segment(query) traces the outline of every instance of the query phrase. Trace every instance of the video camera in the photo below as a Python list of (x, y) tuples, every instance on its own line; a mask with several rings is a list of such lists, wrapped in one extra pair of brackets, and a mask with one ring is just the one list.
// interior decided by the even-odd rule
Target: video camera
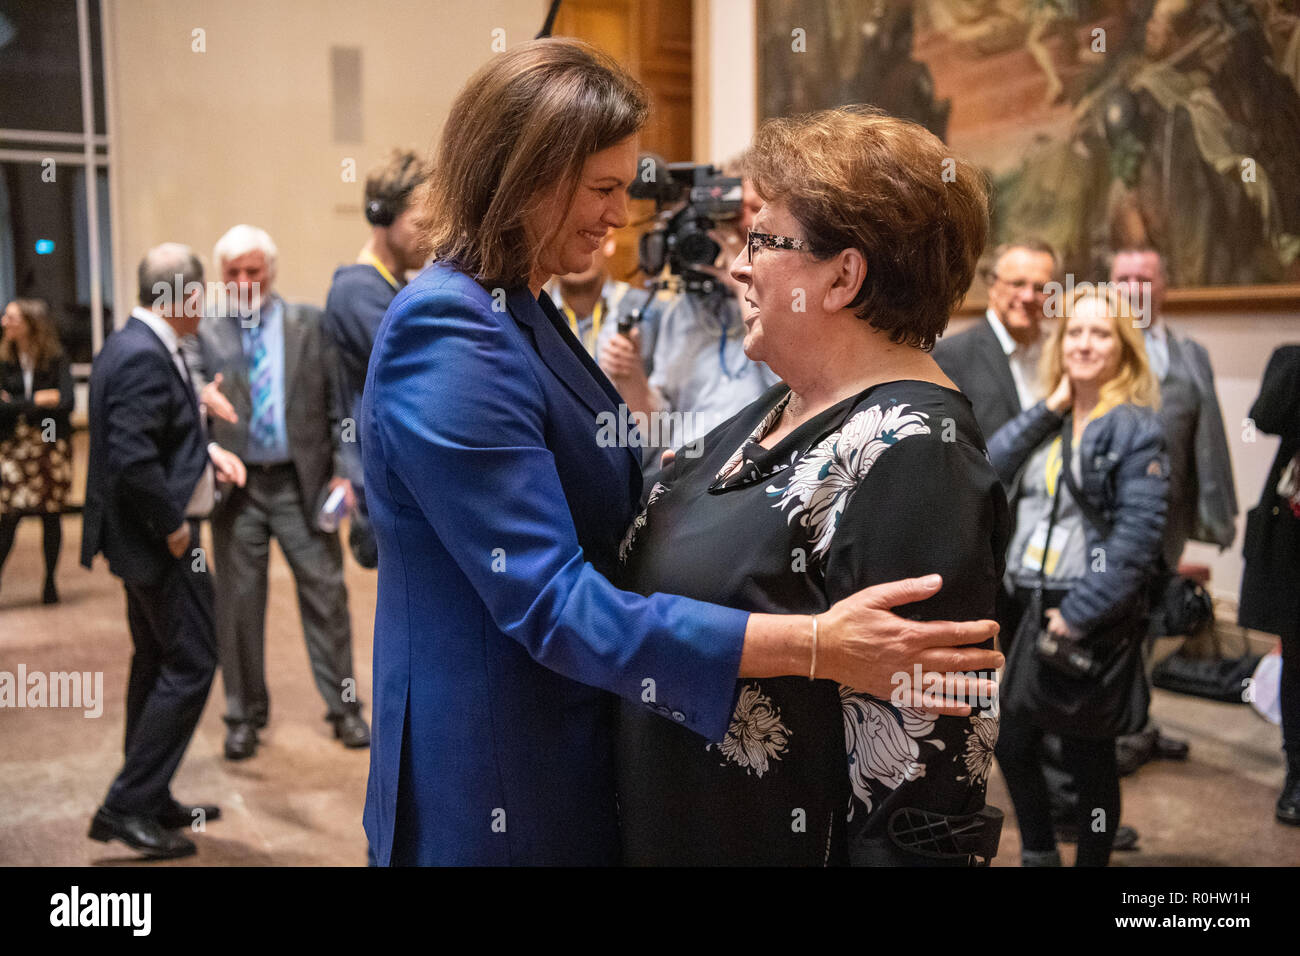
[(639, 158), (638, 168), (642, 171), (628, 187), (632, 199), (652, 199), (656, 205), (655, 225), (641, 236), (638, 249), (639, 268), (648, 276), (658, 276), (666, 264), (671, 275), (679, 277), (686, 291), (707, 294), (718, 286), (717, 280), (695, 267), (714, 264), (721, 248), (708, 234), (718, 223), (738, 219), (742, 210), (742, 182), (740, 178), (723, 176), (713, 165), (688, 163), (666, 163), (658, 156), (647, 154)]

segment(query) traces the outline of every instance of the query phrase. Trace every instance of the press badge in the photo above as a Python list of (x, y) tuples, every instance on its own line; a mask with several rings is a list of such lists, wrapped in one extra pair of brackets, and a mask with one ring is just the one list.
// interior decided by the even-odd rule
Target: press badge
[[(1053, 528), (1050, 542), (1047, 541), (1048, 522), (1041, 519), (1026, 546), (1022, 561), (1023, 568), (1036, 572), (1043, 569), (1046, 576), (1051, 576), (1055, 574), (1060, 558), (1069, 538), (1069, 528), (1058, 525)], [(1047, 553), (1046, 568), (1043, 567), (1045, 544)]]

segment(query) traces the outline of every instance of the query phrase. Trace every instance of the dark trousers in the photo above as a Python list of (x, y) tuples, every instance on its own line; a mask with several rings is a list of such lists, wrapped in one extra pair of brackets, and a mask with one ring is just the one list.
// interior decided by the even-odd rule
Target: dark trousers
[[(1079, 795), (1074, 814), (1079, 830), (1077, 866), (1105, 866), (1108, 862), (1120, 813), (1120, 788), (1113, 738), (1094, 740), (1062, 736), (1059, 740), (1062, 763), (1077, 785)], [(1043, 732), (1031, 722), (1010, 717), (1004, 712), (1001, 718), (996, 754), (1014, 805), (1024, 849), (1041, 852), (1054, 850), (1056, 846), (1050, 799), (1041, 762)]]
[(342, 550), (337, 533), (327, 534), (308, 524), (294, 466), (286, 465), (266, 468), (250, 464), (245, 488), (231, 488), (231, 496), (213, 515), (212, 524), (217, 573), (217, 634), (228, 723), (265, 722), (269, 717), (269, 696), (265, 679), (264, 642), (270, 540), (274, 536), (293, 572), (306, 644), (315, 682), (332, 718), (359, 708), (352, 666), (350, 619), (343, 576)]
[[(171, 799), (170, 782), (198, 724), (215, 671), (217, 657), (213, 613), (213, 586), (205, 566), (196, 572), (190, 553), (169, 563), (161, 581), (147, 585), (126, 583), (127, 611), (134, 648), (127, 691), (124, 764), (103, 802), (106, 808), (124, 815), (156, 815)], [(194, 542), (198, 540), (198, 525), (193, 525)]]

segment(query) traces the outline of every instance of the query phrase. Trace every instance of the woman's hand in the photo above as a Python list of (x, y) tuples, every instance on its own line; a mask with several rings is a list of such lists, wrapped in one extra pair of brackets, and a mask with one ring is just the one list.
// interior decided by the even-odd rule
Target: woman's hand
[(1057, 415), (1062, 415), (1072, 406), (1072, 388), (1068, 376), (1063, 374), (1055, 389), (1046, 400), (1046, 407)]
[(37, 390), (33, 393), (32, 400), (34, 404), (40, 407), (54, 407), (58, 405), (60, 401), (60, 391), (56, 388), (50, 388)]
[[(818, 617), (820, 633), (817, 676), (832, 679), (884, 700), (898, 699), (900, 689), (912, 693), (905, 704), (939, 714), (963, 716), (972, 712), (966, 701), (996, 699), (996, 681), (982, 676), (972, 684), (963, 677), (972, 671), (990, 674), (1004, 664), (1003, 655), (996, 651), (962, 646), (984, 642), (998, 634), (998, 623), (988, 620), (966, 622), (914, 621), (894, 615), (889, 609), (927, 599), (939, 591), (943, 582), (938, 574), (872, 586), (842, 600)], [(922, 697), (941, 678), (943, 689), (937, 701), (934, 694)], [(922, 670), (922, 686), (914, 687), (916, 665)]]
[(1079, 636), (1078, 632), (1068, 624), (1062, 616), (1059, 609), (1053, 608), (1046, 612), (1048, 631), (1055, 636), (1062, 638), (1075, 638)]

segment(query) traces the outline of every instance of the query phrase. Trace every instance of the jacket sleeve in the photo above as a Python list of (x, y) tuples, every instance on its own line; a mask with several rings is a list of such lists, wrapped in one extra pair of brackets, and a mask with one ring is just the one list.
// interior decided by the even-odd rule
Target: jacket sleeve
[(1212, 369), (1207, 352), (1202, 346), (1189, 340), (1183, 343), (1189, 347), (1192, 362), (1196, 367), (1199, 404), (1194, 442), (1198, 492), (1197, 519), (1192, 535), (1194, 540), (1218, 545), (1222, 549), (1230, 547), (1235, 537), (1238, 507), (1229, 449)]
[(535, 661), (557, 673), (637, 702), (653, 687), (655, 702), (676, 711), (674, 719), (711, 739), (721, 739), (728, 727), (748, 613), (660, 593), (646, 597), (618, 590), (584, 558), (548, 442), (547, 398), (519, 346), (486, 304), (439, 286), (393, 306), (372, 362), (365, 456), (381, 455), (381, 469), (394, 499), (413, 498), (432, 530), (471, 583), (497, 629), (520, 644)]
[(1113, 503), (1110, 534), (1087, 556), (1087, 572), (1060, 604), (1060, 613), (1067, 623), (1084, 634), (1099, 629), (1131, 611), (1147, 585), (1151, 570), (1158, 563), (1166, 515), (1169, 467), (1162, 424), (1154, 413), (1137, 421), (1128, 444), (1115, 467)]
[(1040, 401), (1001, 427), (987, 442), (988, 455), (1009, 499), (1013, 494), (1017, 476), (1031, 454), (1061, 426), (1063, 418), (1047, 408), (1045, 401)]
[(112, 387), (107, 390), (105, 418), (108, 473), (118, 477), (120, 502), (157, 538), (163, 539), (182, 524), (184, 513), (170, 498), (159, 446), (159, 437), (166, 423), (166, 415), (170, 402), (167, 384), (169, 372), (163, 364), (166, 359), (148, 352), (139, 352), (128, 356), (113, 378)]
[(1300, 440), (1300, 346), (1284, 346), (1275, 350), (1270, 359), (1264, 374), (1260, 391), (1250, 410), (1250, 417), (1259, 431), (1280, 436), (1284, 439)]
[(75, 405), (75, 387), (69, 360), (64, 356), (59, 359), (58, 366), (58, 387), (60, 395), (60, 400), (54, 411), (63, 416), (70, 415)]

